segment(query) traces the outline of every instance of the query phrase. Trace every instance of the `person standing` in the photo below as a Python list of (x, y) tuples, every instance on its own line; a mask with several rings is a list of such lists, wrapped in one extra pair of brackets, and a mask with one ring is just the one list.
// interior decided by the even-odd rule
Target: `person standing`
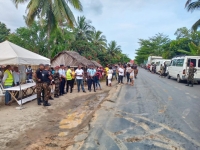
[(134, 84), (134, 76), (136, 78), (135, 74), (135, 70), (134, 66), (132, 66), (130, 72), (130, 74), (131, 86), (135, 85)]
[(137, 79), (138, 71), (137, 66), (135, 66), (134, 69), (134, 78)]
[(60, 75), (58, 71), (59, 70), (59, 66), (56, 66), (55, 69), (55, 73), (54, 71), (53, 77), (55, 84), (54, 96), (55, 98), (59, 98), (60, 88), (59, 90), (60, 83), (60, 79), (61, 81)]
[(95, 87), (95, 78), (96, 70), (95, 70), (93, 65), (91, 65), (91, 68), (87, 70), (88, 78), (88, 89), (91, 93), (91, 87), (93, 84), (94, 92), (96, 92)]
[(162, 79), (164, 71), (164, 67), (161, 63), (160, 70), (160, 76)]
[(14, 86), (18, 86), (20, 82), (20, 75), (18, 69), (19, 68), (15, 66), (14, 69), (13, 74), (14, 82)]
[(113, 69), (112, 67), (113, 73), (113, 79), (114, 77), (117, 81), (117, 73), (116, 69), (117, 71), (117, 66), (113, 65)]
[(109, 67), (108, 66), (110, 65), (106, 65), (105, 69), (104, 70), (106, 77), (106, 86), (108, 86), (108, 73)]
[(130, 83), (128, 82), (130, 81), (131, 83), (130, 74), (131, 70), (132, 70), (130, 66), (130, 65), (129, 63), (126, 69), (127, 82), (126, 84)]
[(71, 68), (72, 74), (72, 91), (74, 87), (75, 77), (75, 73), (74, 68)]
[(66, 79), (66, 73), (64, 67), (65, 69), (64, 65), (60, 65), (59, 73), (61, 78), (60, 87), (60, 96), (61, 96), (66, 93), (64, 91)]
[(37, 96), (37, 101), (38, 105), (41, 105), (42, 101), (41, 98), (43, 83), (42, 72), (44, 69), (44, 65), (42, 64), (40, 64), (38, 69), (36, 70), (35, 77), (36, 82)]
[(108, 86), (110, 86), (111, 88), (112, 84), (111, 86), (112, 81), (112, 77), (113, 73), (112, 67), (109, 67), (108, 74)]
[[(7, 64), (6, 69), (4, 73), (4, 75), (2, 81), (3, 84), (5, 89), (8, 88), (12, 87), (14, 79), (13, 78), (12, 72), (12, 68), (9, 64), (8, 66)], [(10, 105), (11, 96), (9, 92), (7, 91), (6, 90), (5, 97), (5, 105)]]
[(81, 87), (83, 92), (86, 93), (85, 89), (84, 88), (83, 80), (84, 72), (82, 68), (81, 70), (81, 65), (78, 65), (78, 67), (75, 71), (76, 78), (77, 84), (78, 92), (80, 92), (80, 85)]
[(32, 81), (32, 76), (33, 72), (31, 67), (30, 64), (26, 70), (26, 75), (27, 83), (33, 82)]
[(66, 76), (67, 82), (66, 91), (68, 94), (69, 88), (70, 85), (70, 93), (72, 93), (72, 72), (69, 65), (68, 67), (67, 65), (66, 70)]
[(120, 65), (118, 69), (119, 75), (118, 80), (118, 84), (123, 84), (124, 70), (122, 65)]
[(95, 77), (95, 82), (96, 90), (98, 89), (98, 85), (100, 90), (101, 90), (100, 80), (101, 74), (100, 69), (97, 69), (97, 71)]
[(49, 65), (48, 64), (44, 65), (47, 66), (45, 67), (49, 69), (47, 70), (50, 76), (48, 79), (49, 80), (48, 83), (48, 90), (49, 96), (49, 100), (54, 100), (51, 95), (51, 89), (53, 89), (53, 85), (52, 80), (53, 78), (52, 71)]
[(194, 66), (192, 62), (191, 61), (190, 66), (188, 72), (187, 85), (185, 86), (189, 86), (190, 81), (191, 83), (191, 87), (193, 87), (194, 81), (194, 72), (195, 74), (197, 70)]
[(51, 106), (50, 102), (49, 104), (48, 102), (49, 98), (51, 93), (50, 94), (51, 90), (50, 85), (52, 78), (52, 77), (49, 71), (49, 65), (47, 64), (46, 63), (45, 68), (42, 72), (42, 78), (43, 84), (42, 84), (43, 86), (42, 87), (44, 91), (44, 97), (43, 106)]

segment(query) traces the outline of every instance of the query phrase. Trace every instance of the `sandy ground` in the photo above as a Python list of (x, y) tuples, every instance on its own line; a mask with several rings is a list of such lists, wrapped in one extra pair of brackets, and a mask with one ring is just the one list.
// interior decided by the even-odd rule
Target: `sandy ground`
[[(87, 123), (87, 117), (92, 114), (101, 102), (106, 96), (106, 95), (111, 88), (105, 86), (105, 82), (101, 83), (103, 90), (99, 90), (95, 93), (93, 92), (81, 93), (83, 92), (78, 93), (75, 86), (73, 93), (69, 93), (61, 97), (49, 102), (53, 105), (49, 107), (38, 106), (36, 100), (35, 100), (24, 105), (26, 109), (18, 110), (14, 108), (18, 106), (15, 102), (10, 106), (0, 105), (0, 150), (13, 149), (31, 149), (35, 149), (39, 150), (50, 148), (41, 147), (45, 145), (54, 149), (65, 149), (66, 145), (66, 140), (65, 138), (70, 138), (70, 134), (75, 135), (71, 133), (79, 132), (76, 128), (81, 125), (85, 127)], [(65, 142), (62, 143), (64, 148), (58, 146), (58, 144), (47, 143), (52, 140), (56, 141), (55, 139), (51, 137), (56, 135), (57, 143), (60, 139), (60, 137), (66, 137), (61, 139)], [(116, 81), (114, 81), (112, 85), (116, 85)], [(43, 139), (48, 137), (48, 141)], [(74, 141), (68, 141), (68, 144)], [(44, 142), (40, 142), (42, 138)], [(39, 143), (35, 146), (34, 143)], [(83, 122), (84, 118), (86, 123)], [(40, 147), (37, 146), (40, 145)]]

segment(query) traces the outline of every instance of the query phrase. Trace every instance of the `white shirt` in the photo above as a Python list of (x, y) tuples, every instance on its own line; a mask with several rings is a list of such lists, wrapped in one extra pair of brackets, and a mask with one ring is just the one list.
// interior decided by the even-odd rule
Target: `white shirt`
[(15, 72), (14, 70), (13, 74), (14, 82), (16, 86), (17, 82), (19, 82), (20, 78), (19, 80), (19, 72)]
[(76, 76), (76, 79), (83, 79), (84, 71), (81, 69), (76, 69), (75, 74), (78, 75), (83, 75), (81, 76)]
[(119, 73), (120, 76), (124, 76), (124, 69), (120, 68), (118, 69)]
[(131, 67), (127, 67), (126, 69), (127, 70), (125, 71), (130, 73), (131, 71)]
[(61, 77), (62, 76), (66, 77), (66, 71), (63, 69), (59, 69), (59, 71), (58, 71)]

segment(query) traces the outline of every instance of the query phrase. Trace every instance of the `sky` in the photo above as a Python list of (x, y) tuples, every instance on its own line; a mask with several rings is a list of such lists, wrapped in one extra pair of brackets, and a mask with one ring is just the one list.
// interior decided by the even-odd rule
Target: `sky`
[[(81, 0), (83, 7), (83, 12), (76, 11), (72, 8), (75, 17), (84, 15), (88, 20), (92, 21), (92, 25), (98, 30), (102, 31), (105, 36), (106, 36), (108, 43), (113, 40), (114, 40), (120, 45), (123, 52), (128, 55), (131, 59), (135, 59), (135, 50), (139, 48), (138, 39), (147, 39), (152, 36), (158, 33), (162, 33), (169, 36), (170, 39), (175, 39), (174, 33), (177, 29), (182, 27), (186, 27), (190, 29), (193, 23), (199, 19), (199, 11), (195, 11), (192, 13), (187, 11), (184, 7), (186, 0)], [(13, 33), (18, 27), (26, 26), (22, 16), (26, 14), (26, 4), (20, 4), (17, 9), (11, 0), (0, 0), (0, 21), (6, 24), (8, 28), (10, 28)]]

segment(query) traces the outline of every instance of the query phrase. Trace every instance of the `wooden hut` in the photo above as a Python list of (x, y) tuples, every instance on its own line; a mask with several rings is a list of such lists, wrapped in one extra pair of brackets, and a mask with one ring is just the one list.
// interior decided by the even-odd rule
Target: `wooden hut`
[(59, 66), (62, 64), (66, 66), (77, 67), (79, 64), (83, 66), (84, 67), (89, 66), (87, 65), (92, 64), (92, 62), (84, 57), (82, 56), (78, 53), (74, 51), (65, 51), (58, 53), (51, 61), (51, 65), (52, 67)]

